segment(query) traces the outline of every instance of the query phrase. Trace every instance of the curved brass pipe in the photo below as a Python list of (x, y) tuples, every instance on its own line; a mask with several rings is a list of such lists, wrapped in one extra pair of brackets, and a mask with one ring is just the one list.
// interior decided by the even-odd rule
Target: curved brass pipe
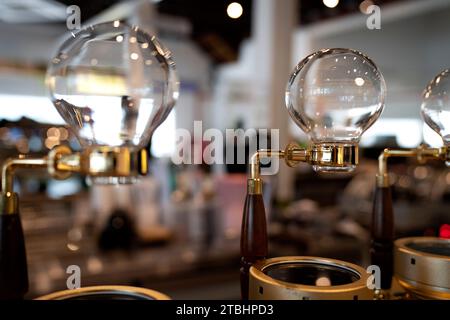
[(13, 185), (14, 173), (16, 169), (24, 169), (28, 168), (39, 169), (47, 169), (48, 173), (54, 178), (59, 179), (65, 179), (75, 172), (82, 173), (94, 177), (131, 177), (147, 174), (148, 169), (147, 164), (147, 153), (145, 149), (137, 151), (131, 150), (126, 147), (114, 147), (100, 146), (87, 149), (81, 152), (74, 152), (68, 147), (64, 145), (58, 145), (49, 152), (47, 156), (40, 158), (27, 158), (20, 156), (19, 158), (6, 160), (2, 165), (2, 196), (0, 200), (0, 213), (12, 213), (17, 212), (17, 198), (13, 190)]
[(389, 181), (387, 163), (388, 159), (394, 157), (405, 157), (416, 158), (419, 163), (427, 163), (425, 162), (432, 159), (441, 160), (445, 160), (447, 156), (448, 152), (446, 147), (436, 148), (429, 148), (424, 145), (420, 145), (419, 147), (412, 149), (391, 149), (387, 148), (383, 150), (378, 159), (378, 167), (377, 182), (377, 186), (382, 187), (389, 187)]
[(1, 214), (13, 214), (17, 211), (16, 208), (16, 202), (17, 204), (16, 196), (13, 190), (14, 171), (18, 168), (47, 168), (48, 164), (48, 160), (46, 157), (42, 158), (28, 158), (20, 157), (16, 159), (8, 159), (3, 163), (2, 168), (1, 181), (2, 191), (2, 196), (1, 205), (2, 207)]
[(283, 158), (288, 166), (292, 167), (301, 162), (305, 162), (315, 165), (321, 165), (342, 168), (349, 164), (353, 165), (357, 165), (357, 146), (353, 145), (333, 144), (314, 144), (306, 149), (292, 143), (283, 150), (260, 149), (250, 157), (250, 169), (247, 187), (247, 193), (243, 213), (241, 235), (241, 295), (244, 300), (249, 299), (249, 270), (253, 264), (268, 257), (268, 241), (266, 216), (262, 194), (262, 183), (260, 167), (261, 159), (268, 158)]
[(280, 158), (284, 158), (285, 154), (283, 150), (260, 149), (251, 156), (250, 161), (250, 176), (247, 184), (248, 194), (262, 194), (262, 182), (260, 174), (260, 167), (261, 159), (266, 158), (270, 158), (275, 157)]
[(260, 172), (260, 168), (261, 160), (267, 158), (272, 158), (285, 159), (286, 164), (291, 167), (292, 167), (301, 162), (308, 162), (311, 158), (311, 150), (302, 148), (296, 144), (292, 143), (287, 146), (285, 150), (281, 150), (261, 149), (256, 152), (251, 156), (250, 161), (250, 170), (247, 188), (249, 194), (262, 194), (262, 182)]

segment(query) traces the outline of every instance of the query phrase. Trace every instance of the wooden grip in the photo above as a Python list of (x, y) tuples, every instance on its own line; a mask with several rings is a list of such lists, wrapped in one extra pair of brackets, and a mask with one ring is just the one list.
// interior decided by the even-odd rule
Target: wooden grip
[(264, 204), (262, 194), (247, 194), (244, 207), (241, 235), (241, 267), (240, 271), (241, 289), (241, 296), (243, 300), (248, 300), (249, 296), (249, 268), (258, 260), (265, 259), (268, 254), (268, 243), (266, 219)]
[(377, 186), (375, 192), (372, 220), (372, 229), (371, 231), (372, 237), (370, 253), (371, 253), (371, 264), (379, 266), (381, 271), (381, 289), (390, 289), (393, 275), (393, 253), (394, 231), (394, 221), (391, 191), (389, 187), (381, 187)]
[(9, 299), (23, 299), (28, 289), (28, 280), (27, 263), (23, 231), (19, 213), (12, 214), (0, 214), (0, 300)]

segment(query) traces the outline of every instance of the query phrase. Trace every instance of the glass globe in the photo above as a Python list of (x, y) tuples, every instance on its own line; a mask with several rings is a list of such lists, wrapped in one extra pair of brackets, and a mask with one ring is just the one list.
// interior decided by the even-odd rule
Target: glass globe
[(446, 69), (437, 75), (428, 85), (424, 91), (423, 96), (423, 101), (421, 107), (421, 113), (424, 120), (427, 124), (429, 126), (441, 136), (446, 147), (450, 147), (450, 70)]
[(318, 144), (357, 144), (363, 132), (369, 128), (377, 119), (383, 110), (386, 90), (384, 78), (376, 66), (367, 56), (356, 50), (335, 48), (336, 49), (323, 49), (308, 56), (297, 65), (288, 82), (286, 93), (286, 105), (290, 115), (297, 125), (310, 136), (313, 143)]
[(149, 141), (153, 132), (166, 118), (177, 100), (179, 85), (171, 52), (162, 46), (155, 37), (134, 26), (130, 26), (119, 21), (90, 26), (75, 33), (61, 45), (48, 67), (46, 80), (53, 104), (63, 118), (75, 132), (82, 147), (97, 146), (128, 147), (132, 150), (143, 148)]

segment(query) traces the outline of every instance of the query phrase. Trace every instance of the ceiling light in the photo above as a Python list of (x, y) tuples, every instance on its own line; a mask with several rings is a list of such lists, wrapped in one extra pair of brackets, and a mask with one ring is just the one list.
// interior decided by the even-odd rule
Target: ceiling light
[(230, 18), (235, 19), (239, 18), (242, 14), (243, 12), (243, 8), (241, 4), (236, 2), (232, 2), (234, 3), (230, 3), (227, 8), (227, 13)]
[(334, 8), (339, 4), (339, 0), (323, 0), (323, 4), (327, 7), (330, 8)]

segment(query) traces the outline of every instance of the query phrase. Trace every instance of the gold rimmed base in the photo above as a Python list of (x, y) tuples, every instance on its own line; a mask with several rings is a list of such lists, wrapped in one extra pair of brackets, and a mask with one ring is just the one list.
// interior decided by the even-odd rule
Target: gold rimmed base
[[(374, 298), (374, 292), (367, 287), (368, 275), (364, 269), (356, 265), (338, 260), (318, 257), (296, 256), (292, 257), (280, 257), (263, 260), (256, 263), (250, 268), (249, 291), (249, 298), (252, 300), (370, 300)], [(337, 273), (341, 272), (354, 279), (347, 283), (338, 285), (333, 285), (329, 282), (333, 281), (325, 275), (317, 278), (317, 283), (312, 285), (302, 282), (312, 278), (307, 275), (297, 281), (284, 281), (279, 279), (284, 277), (289, 270), (305, 267), (320, 270), (329, 270)], [(279, 269), (278, 275), (282, 275), (276, 277), (268, 270)]]
[(450, 255), (447, 253), (450, 249), (450, 240), (433, 237), (412, 237), (399, 239), (395, 241), (394, 256), (394, 269), (395, 276), (401, 285), (415, 296), (420, 298), (431, 299), (450, 299)]
[(98, 286), (84, 287), (77, 289), (59, 291), (38, 298), (35, 300), (170, 300), (170, 297), (157, 291), (149, 289), (137, 287), (125, 286), (106, 285), (104, 286)]

